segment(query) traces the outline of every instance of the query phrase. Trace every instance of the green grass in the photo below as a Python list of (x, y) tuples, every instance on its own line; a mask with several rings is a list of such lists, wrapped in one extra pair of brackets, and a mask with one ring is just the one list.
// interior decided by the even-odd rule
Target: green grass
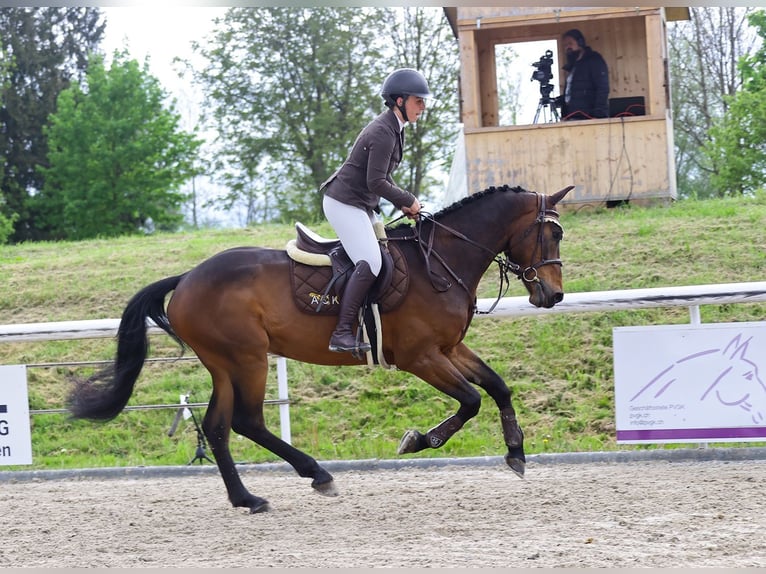
[[(652, 447), (615, 444), (612, 354), (612, 329), (617, 326), (689, 323), (685, 307), (516, 318), (474, 320), (465, 341), (510, 384), (529, 453), (608, 450)], [(561, 248), (566, 292), (577, 292), (754, 281), (766, 278), (766, 195), (753, 198), (679, 202), (667, 207), (635, 207), (562, 214), (565, 238)], [(291, 225), (263, 225), (249, 229), (215, 230), (65, 243), (35, 243), (0, 247), (0, 324), (118, 318), (129, 298), (147, 283), (184, 271), (217, 252), (238, 245), (281, 247), (295, 234)], [(408, 428), (428, 429), (456, 411), (455, 402), (407, 373), (362, 367), (334, 368), (288, 362), (293, 444), (319, 459), (395, 458), (399, 439)], [(186, 464), (194, 455), (197, 437), (190, 420), (182, 423), (173, 438), (166, 435), (174, 415), (172, 410), (126, 411), (108, 424), (69, 420), (64, 414), (37, 414), (32, 417), (33, 465), (33, 469)], [(207, 402), (210, 391), (209, 374), (195, 362), (147, 363), (129, 405), (177, 403), (180, 393), (191, 392), (192, 402)], [(111, 359), (115, 348), (111, 339), (0, 344), (0, 364), (26, 364)], [(481, 412), (441, 449), (419, 453), (419, 457), (502, 455), (503, 449), (499, 417), (492, 401), (485, 398)], [(30, 409), (62, 408), (71, 376), (87, 377), (96, 367), (47, 367), (28, 370)], [(707, 305), (700, 308), (703, 322), (760, 321), (766, 316), (766, 304)], [(243, 462), (275, 461), (277, 457), (235, 434), (231, 437), (234, 459)], [(177, 356), (179, 350), (165, 335), (152, 337), (152, 357)], [(480, 285), (478, 297), (495, 297), (498, 286), (497, 269), (492, 266)], [(266, 407), (268, 425), (279, 433), (279, 409)], [(276, 369), (272, 369), (268, 398), (276, 398)], [(514, 281), (507, 296), (525, 295), (522, 286)], [(332, 235), (327, 224), (315, 227), (320, 234)]]

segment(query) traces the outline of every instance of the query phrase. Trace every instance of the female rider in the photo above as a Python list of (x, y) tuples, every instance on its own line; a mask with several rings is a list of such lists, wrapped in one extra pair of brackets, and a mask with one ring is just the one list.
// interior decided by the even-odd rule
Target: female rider
[(359, 134), (345, 162), (319, 189), (324, 192), (323, 211), (355, 267), (342, 295), (337, 326), (330, 339), (329, 350), (337, 352), (368, 352), (371, 345), (356, 340), (353, 329), (359, 309), (381, 270), (382, 262), (380, 248), (372, 225), (378, 218), (380, 197), (385, 198), (412, 219), (421, 211), (420, 203), (413, 194), (397, 186), (390, 175), (402, 160), (405, 124), (416, 122), (426, 108), (425, 98), (431, 95), (425, 78), (419, 71), (402, 67), (389, 74), (382, 84), (381, 94), (388, 109), (367, 125)]

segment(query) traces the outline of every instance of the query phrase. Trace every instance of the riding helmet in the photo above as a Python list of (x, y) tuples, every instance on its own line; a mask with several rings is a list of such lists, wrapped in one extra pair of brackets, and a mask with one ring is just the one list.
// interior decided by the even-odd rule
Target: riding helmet
[(421, 72), (411, 68), (401, 68), (395, 70), (388, 75), (384, 81), (380, 93), (388, 107), (395, 105), (395, 99), (400, 96), (405, 97), (411, 95), (425, 98), (431, 96), (427, 81)]

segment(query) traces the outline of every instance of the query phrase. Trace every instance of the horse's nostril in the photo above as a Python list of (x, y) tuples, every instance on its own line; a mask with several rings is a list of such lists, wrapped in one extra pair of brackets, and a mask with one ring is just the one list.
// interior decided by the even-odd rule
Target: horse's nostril
[(562, 292), (558, 292), (554, 294), (554, 297), (555, 303), (559, 303), (563, 300), (564, 296), (564, 293)]

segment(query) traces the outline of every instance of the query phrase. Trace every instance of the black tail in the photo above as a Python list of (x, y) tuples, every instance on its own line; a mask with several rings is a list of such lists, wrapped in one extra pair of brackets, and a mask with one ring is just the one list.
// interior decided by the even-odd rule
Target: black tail
[(97, 420), (110, 420), (117, 416), (128, 402), (149, 350), (146, 319), (151, 318), (156, 325), (166, 332), (184, 348), (184, 343), (173, 331), (165, 311), (164, 300), (166, 295), (176, 287), (184, 275), (179, 275), (161, 280), (149, 285), (134, 295), (123, 312), (117, 334), (117, 349), (114, 363), (85, 381), (76, 382), (75, 387), (69, 396), (68, 407), (73, 417)]

